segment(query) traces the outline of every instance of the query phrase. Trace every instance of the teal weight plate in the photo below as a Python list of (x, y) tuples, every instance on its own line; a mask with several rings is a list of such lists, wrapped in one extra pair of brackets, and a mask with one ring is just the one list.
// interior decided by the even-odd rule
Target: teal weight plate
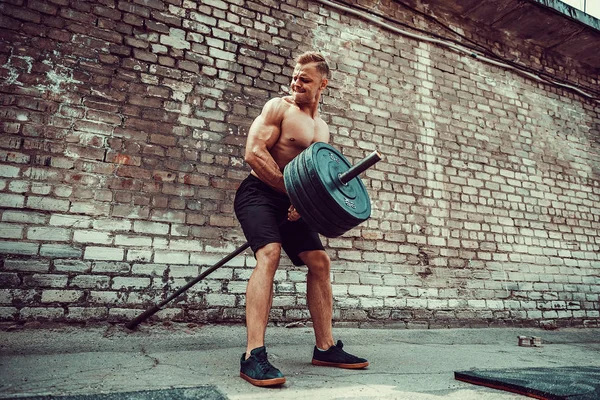
[(290, 162), (284, 169), (284, 181), (288, 195), (292, 203), (306, 223), (321, 234), (327, 237), (336, 237), (341, 235), (348, 230), (331, 223), (325, 211), (321, 208), (313, 194), (306, 191), (306, 183), (301, 181), (303, 177), (299, 172), (303, 160), (302, 153)]
[(310, 176), (309, 180), (318, 192), (327, 196), (323, 199), (334, 213), (343, 219), (356, 221), (356, 225), (368, 219), (371, 213), (371, 206), (368, 191), (358, 176), (346, 184), (341, 183), (339, 175), (350, 169), (351, 165), (345, 157), (336, 149), (325, 143), (315, 143), (305, 150), (305, 159), (306, 171)]

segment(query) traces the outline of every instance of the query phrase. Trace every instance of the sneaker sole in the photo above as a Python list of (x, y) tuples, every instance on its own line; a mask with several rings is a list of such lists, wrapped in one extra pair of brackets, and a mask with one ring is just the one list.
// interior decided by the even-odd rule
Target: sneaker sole
[(359, 369), (367, 367), (370, 363), (368, 361), (360, 363), (337, 363), (322, 361), (314, 359), (312, 359), (312, 363), (313, 365), (335, 367), (347, 369)]
[(252, 384), (256, 386), (262, 387), (271, 386), (281, 385), (285, 383), (286, 381), (285, 377), (260, 380), (254, 379), (240, 372), (240, 377)]

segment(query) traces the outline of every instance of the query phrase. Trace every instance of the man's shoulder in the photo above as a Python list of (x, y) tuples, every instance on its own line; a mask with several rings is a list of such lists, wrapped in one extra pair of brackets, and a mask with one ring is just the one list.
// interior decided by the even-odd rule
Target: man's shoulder
[(278, 97), (272, 98), (264, 104), (264, 109), (269, 112), (282, 113), (286, 111), (293, 105), (293, 101), (290, 101), (291, 97), (289, 95), (284, 97)]
[(284, 119), (287, 112), (290, 108), (291, 104), (287, 97), (276, 97), (270, 99), (264, 106), (261, 114), (267, 123), (271, 123), (273, 124), (280, 123)]
[(280, 97), (274, 97), (267, 101), (266, 105), (281, 106), (281, 105), (288, 106), (294, 104), (293, 99), (291, 96), (284, 96)]

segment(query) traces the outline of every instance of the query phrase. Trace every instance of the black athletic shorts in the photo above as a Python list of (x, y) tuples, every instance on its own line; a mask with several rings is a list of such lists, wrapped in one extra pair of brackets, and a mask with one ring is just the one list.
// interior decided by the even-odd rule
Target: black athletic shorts
[(254, 253), (269, 243), (281, 243), (282, 247), (295, 266), (305, 265), (298, 256), (301, 252), (312, 250), (324, 250), (319, 234), (301, 219), (293, 222), (287, 220), (287, 213), (291, 203), (287, 195), (275, 190), (253, 175), (249, 175), (241, 184), (236, 193), (234, 204), (235, 213), (242, 227), (244, 233)]

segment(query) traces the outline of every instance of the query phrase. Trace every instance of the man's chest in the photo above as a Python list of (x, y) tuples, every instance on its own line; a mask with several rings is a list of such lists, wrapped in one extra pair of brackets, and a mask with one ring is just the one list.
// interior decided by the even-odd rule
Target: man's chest
[(327, 129), (325, 124), (319, 119), (315, 120), (303, 114), (297, 113), (299, 114), (292, 114), (283, 120), (281, 128), (280, 139), (291, 144), (290, 142), (294, 142), (294, 145), (304, 148), (317, 141), (326, 141), (327, 137)]

